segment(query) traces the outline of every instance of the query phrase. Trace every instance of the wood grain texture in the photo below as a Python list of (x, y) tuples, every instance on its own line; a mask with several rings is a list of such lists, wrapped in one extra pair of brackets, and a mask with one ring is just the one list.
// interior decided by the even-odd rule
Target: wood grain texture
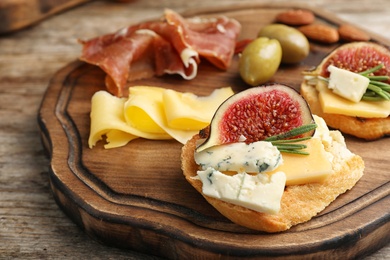
[[(53, 16), (18, 32), (0, 36), (0, 196), (0, 258), (7, 259), (161, 259), (151, 255), (104, 245), (89, 237), (85, 231), (77, 226), (58, 207), (53, 199), (48, 178), (49, 161), (46, 157), (39, 138), (40, 132), (36, 123), (37, 112), (49, 81), (57, 71), (74, 61), (79, 56), (81, 47), (77, 42), (78, 38), (87, 39), (147, 19), (159, 18), (164, 7), (169, 7), (178, 11), (183, 11), (201, 7), (217, 6), (222, 7), (244, 2), (240, 0), (222, 0), (216, 1), (202, 0), (192, 1), (170, 0), (159, 1), (151, 0), (135, 0), (129, 4), (122, 4), (109, 1), (93, 1)], [(390, 39), (390, 31), (387, 26), (390, 22), (390, 2), (386, 0), (369, 1), (365, 0), (344, 0), (316, 0), (312, 1), (298, 0), (299, 3), (310, 3), (320, 9), (324, 9), (345, 20)], [(381, 260), (390, 258), (390, 243), (383, 248), (363, 258), (367, 260)], [(265, 0), (257, 0), (258, 3), (269, 3)], [(282, 2), (285, 0), (275, 0), (271, 2)], [(376, 166), (373, 162), (369, 167)]]
[[(104, 73), (98, 68), (78, 62), (74, 62), (57, 73), (50, 83), (39, 112), (39, 121), (45, 146), (51, 155), (50, 181), (56, 201), (65, 212), (92, 237), (105, 244), (132, 249), (144, 253), (152, 252), (158, 256), (179, 259), (184, 257), (197, 258), (262, 258), (283, 259), (323, 257), (328, 258), (352, 258), (361, 257), (379, 249), (390, 241), (390, 215), (385, 206), (389, 204), (390, 184), (385, 161), (378, 161), (373, 151), (384, 154), (390, 142), (389, 138), (367, 143), (347, 136), (347, 144), (352, 151), (362, 156), (367, 166), (364, 177), (352, 190), (341, 196), (313, 220), (297, 226), (286, 232), (272, 235), (253, 231), (236, 225), (227, 220), (214, 209), (185, 181), (180, 168), (180, 157), (181, 145), (174, 141), (154, 141), (139, 139), (119, 149), (103, 150), (101, 143), (93, 149), (88, 148), (90, 100), (95, 92), (104, 88)], [(167, 76), (131, 82), (130, 85), (155, 85), (203, 95), (209, 94), (213, 89), (230, 85), (237, 92), (248, 87), (241, 81), (237, 72), (238, 56), (227, 72), (222, 72), (206, 63), (202, 63), (197, 78), (187, 82), (176, 76)], [(242, 39), (249, 38), (256, 34), (259, 26), (271, 23), (277, 13), (291, 7), (290, 5), (239, 5), (232, 7), (189, 11), (187, 15), (215, 16), (221, 14), (237, 19), (243, 26)], [(320, 45), (312, 43), (310, 56), (298, 66), (282, 66), (272, 80), (290, 85), (298, 90), (302, 79), (301, 71), (317, 64), (335, 45)], [(321, 22), (337, 25), (342, 21), (325, 11), (313, 9)], [(375, 40), (389, 45), (384, 38), (372, 35)]]
[(0, 34), (5, 33), (9, 33), (35, 24), (47, 18), (52, 15), (62, 12), (68, 9), (87, 2), (92, 0), (16, 0), (2, 0), (0, 3)]

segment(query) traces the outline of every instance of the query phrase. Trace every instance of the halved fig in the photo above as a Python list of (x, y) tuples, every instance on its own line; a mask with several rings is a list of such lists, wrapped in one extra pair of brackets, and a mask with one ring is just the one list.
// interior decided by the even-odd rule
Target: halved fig
[[(260, 86), (247, 89), (232, 96), (222, 103), (215, 113), (208, 128), (200, 132), (201, 137), (207, 138), (204, 142), (197, 147), (198, 152), (212, 146), (243, 141), (247, 143), (264, 140), (268, 137), (284, 133), (302, 125), (309, 124), (313, 122), (312, 114), (308, 105), (304, 98), (294, 89), (288, 86), (280, 84), (271, 84)], [(305, 136), (312, 135), (314, 130), (305, 134)]]
[(371, 42), (354, 42), (342, 45), (334, 50), (322, 60), (322, 61), (314, 70), (305, 72), (305, 74), (318, 76), (329, 77), (329, 73), (327, 69), (329, 65), (333, 65), (339, 68), (351, 71), (357, 73), (373, 68), (382, 63), (384, 67), (373, 74), (382, 76), (385, 75), (390, 76), (390, 50), (384, 46)]

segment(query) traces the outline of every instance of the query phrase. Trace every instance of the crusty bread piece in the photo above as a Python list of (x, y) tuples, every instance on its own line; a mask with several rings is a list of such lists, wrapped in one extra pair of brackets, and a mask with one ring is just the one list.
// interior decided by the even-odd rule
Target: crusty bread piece
[(340, 130), (342, 133), (351, 135), (360, 138), (368, 140), (375, 140), (387, 135), (390, 135), (390, 117), (384, 118), (361, 118), (343, 115), (323, 113), (318, 96), (318, 92), (315, 87), (308, 85), (305, 80), (301, 85), (301, 90), (300, 88), (301, 95), (305, 98), (309, 105), (312, 113), (317, 115), (323, 118), (326, 122), (329, 127)]
[(181, 157), (183, 174), (188, 182), (199, 192), (203, 195), (205, 199), (223, 215), (235, 223), (248, 228), (261, 231), (272, 232), (278, 232), (287, 230), (294, 225), (308, 221), (320, 212), (340, 195), (353, 187), (363, 174), (364, 167), (364, 163), (361, 157), (350, 152), (346, 147), (343, 137), (339, 131), (331, 131), (332, 142), (324, 148), (334, 156), (333, 162), (332, 162), (334, 173), (323, 182), (300, 185), (287, 186), (281, 200), (281, 210), (276, 214), (271, 214), (261, 213), (239, 206), (216, 199), (202, 194), (202, 182), (195, 177), (199, 168), (194, 159), (194, 153), (197, 141), (200, 137), (196, 135), (183, 146)]

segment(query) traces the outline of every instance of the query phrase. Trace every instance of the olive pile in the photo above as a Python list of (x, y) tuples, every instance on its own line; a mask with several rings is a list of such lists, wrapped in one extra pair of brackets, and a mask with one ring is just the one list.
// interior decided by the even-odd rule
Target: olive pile
[(309, 52), (309, 43), (306, 37), (301, 32), (294, 28), (283, 24), (271, 24), (262, 28), (258, 34), (258, 38), (254, 40), (246, 46), (242, 53), (239, 64), (239, 71), (242, 78), (247, 84), (254, 86), (262, 84), (268, 81), (275, 74), (281, 63), (291, 64), (292, 63), (298, 63), (308, 56)]

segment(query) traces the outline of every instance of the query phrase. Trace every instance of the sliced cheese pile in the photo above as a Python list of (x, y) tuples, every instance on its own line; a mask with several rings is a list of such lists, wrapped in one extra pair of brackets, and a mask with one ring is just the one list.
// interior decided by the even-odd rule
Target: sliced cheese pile
[[(280, 202), (284, 189), (285, 185), (297, 185), (318, 182), (322, 182), (334, 173), (333, 164), (333, 155), (324, 148), (333, 145), (333, 140), (324, 120), (317, 116), (313, 115), (318, 128), (313, 138), (302, 142), (308, 146), (305, 151), (309, 152), (309, 155), (297, 155), (286, 153), (282, 153), (282, 158), (279, 160), (279, 154), (267, 148), (265, 152), (263, 143), (267, 143), (271, 146), (273, 145), (267, 142), (255, 142), (261, 144), (258, 149), (263, 152), (250, 152), (247, 144), (225, 146), (227, 145), (215, 146), (195, 154), (196, 163), (200, 165), (202, 169), (197, 172), (197, 178), (202, 181), (202, 192), (206, 195), (228, 202), (258, 211), (272, 214), (278, 212), (280, 208)], [(256, 160), (262, 165), (266, 162), (270, 167), (266, 170), (261, 170), (264, 168), (251, 166)], [(229, 172), (233, 170), (237, 172)]]
[(91, 101), (91, 119), (90, 134), (88, 142), (90, 149), (105, 135), (107, 143), (104, 147), (108, 149), (126, 145), (130, 141), (139, 137), (154, 140), (174, 139), (184, 144), (195, 134), (210, 123), (212, 117), (219, 105), (229, 97), (234, 94), (230, 87), (222, 88), (214, 90), (209, 97), (200, 97), (190, 93), (183, 93), (163, 88), (146, 86), (136, 86), (129, 89), (129, 98), (119, 98), (112, 95), (105, 91), (99, 91), (94, 94)]

